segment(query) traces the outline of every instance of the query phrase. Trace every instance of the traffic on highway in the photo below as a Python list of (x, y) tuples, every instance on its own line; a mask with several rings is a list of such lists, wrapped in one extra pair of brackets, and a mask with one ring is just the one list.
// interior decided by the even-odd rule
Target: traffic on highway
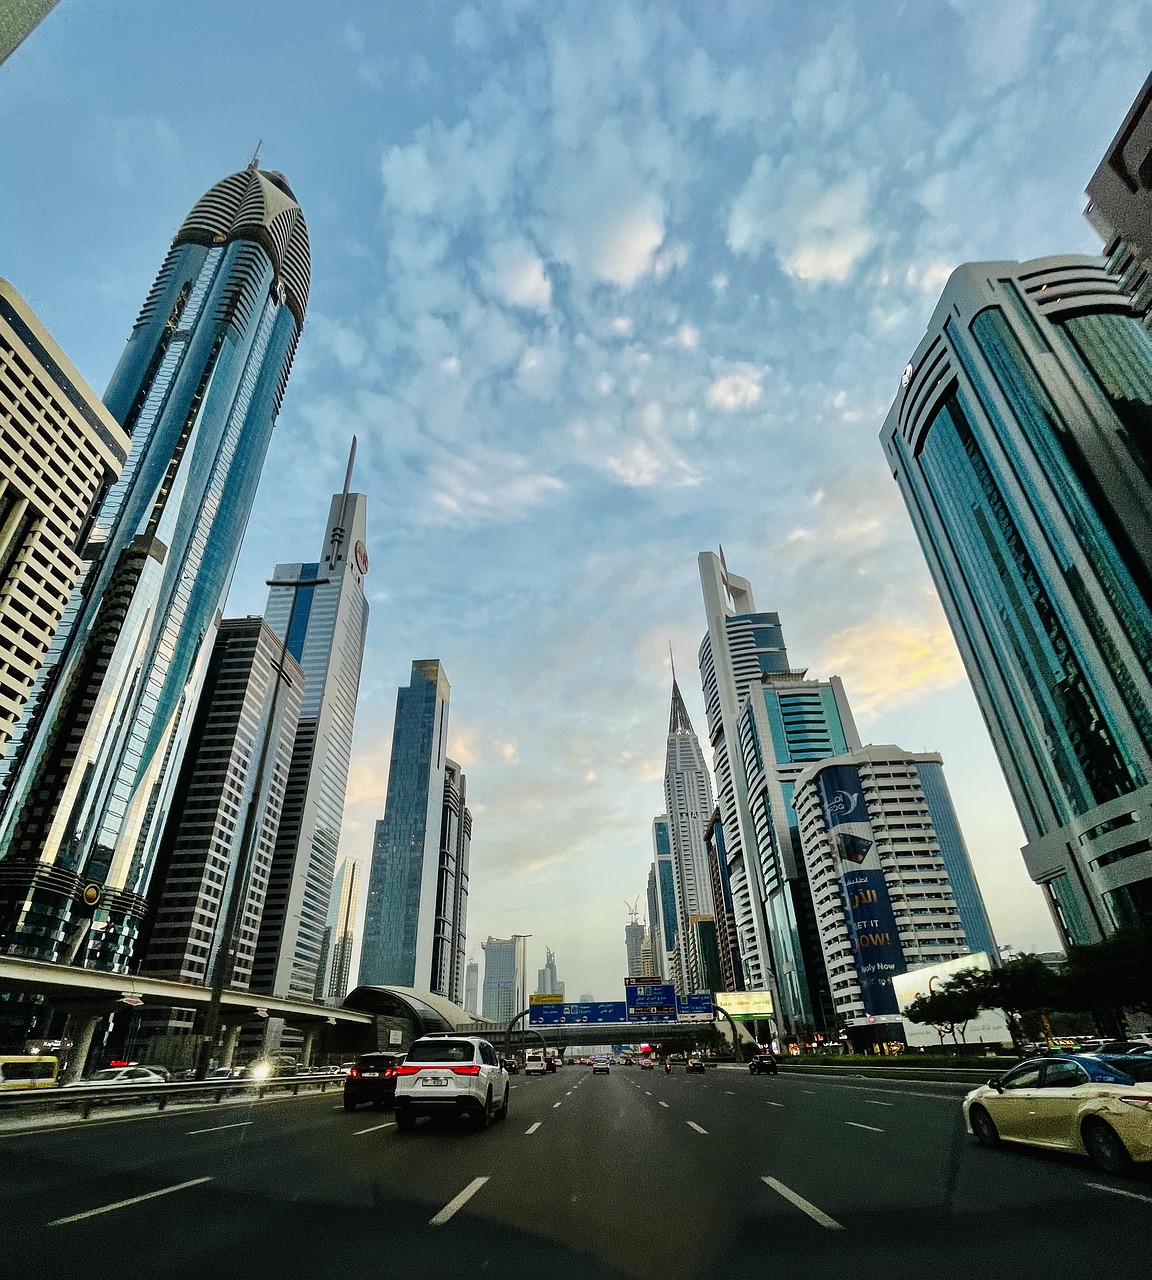
[[(5, 1252), (12, 1274), (24, 1274), (52, 1256), (83, 1257), (85, 1275), (202, 1277), (361, 1274), (441, 1277), (465, 1265), (479, 1273), (506, 1274), (526, 1266), (548, 1277), (711, 1277), (759, 1268), (769, 1256), (775, 1271), (890, 1278), (930, 1259), (935, 1277), (1129, 1274), (1152, 1225), (1152, 1186), (1147, 1165), (1105, 1171), (1075, 1147), (1025, 1146), (1028, 1135), (1008, 1123), (998, 1100), (1023, 1096), (1021, 1067), (990, 1088), (784, 1069), (775, 1074), (709, 1061), (701, 1073), (679, 1059), (668, 1072), (617, 1063), (569, 1064), (541, 1075), (509, 1074), (487, 1041), (473, 1035), (418, 1041), (402, 1062), (379, 1063), (395, 1082), (394, 1102), (377, 1095), (371, 1111), (349, 1110), (337, 1092), (240, 1098), (205, 1108), (175, 1105), (162, 1112), (103, 1111), (84, 1121), (61, 1115), (0, 1117), (0, 1192), (6, 1221), (21, 1225)], [(1136, 1118), (1124, 1137), (1152, 1126), (1147, 1067), (1079, 1056), (1079, 1070), (1111, 1078), (1101, 1086)], [(988, 1142), (973, 1118), (977, 1105), (997, 1117), (999, 1141)], [(1088, 1091), (1094, 1080), (1053, 1088), (1050, 1099)], [(1152, 1148), (1131, 1142), (1132, 1160), (1149, 1160)], [(1022, 1106), (1037, 1109), (1036, 1089)]]

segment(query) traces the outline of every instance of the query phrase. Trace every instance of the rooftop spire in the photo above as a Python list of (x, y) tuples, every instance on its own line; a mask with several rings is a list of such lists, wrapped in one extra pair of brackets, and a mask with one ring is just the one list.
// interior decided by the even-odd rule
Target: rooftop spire
[(684, 732), (692, 733), (693, 730), (689, 716), (677, 683), (673, 664), (673, 675), (669, 733)]
[(247, 167), (248, 171), (255, 171), (258, 169), (259, 155), (262, 144), (262, 138), (257, 142), (256, 147)]

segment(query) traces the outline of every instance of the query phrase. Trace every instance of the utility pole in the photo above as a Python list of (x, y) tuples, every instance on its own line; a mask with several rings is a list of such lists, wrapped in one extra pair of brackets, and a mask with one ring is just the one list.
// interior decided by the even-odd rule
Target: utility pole
[(291, 580), (266, 580), (268, 586), (291, 588), (293, 595), (281, 645), (279, 660), (274, 672), (274, 685), (237, 857), (235, 872), (231, 879), (224, 922), (212, 969), (210, 999), (206, 1009), (202, 1040), (196, 1074), (199, 1080), (207, 1077), (212, 1053), (219, 1038), (223, 992), (232, 972), (235, 949), (235, 937), (241, 902), (245, 894), (256, 833), (262, 817), (261, 799), (269, 747), (274, 734), (276, 715), (290, 636), (295, 614), (299, 590), (328, 584), (332, 580), (325, 578)]

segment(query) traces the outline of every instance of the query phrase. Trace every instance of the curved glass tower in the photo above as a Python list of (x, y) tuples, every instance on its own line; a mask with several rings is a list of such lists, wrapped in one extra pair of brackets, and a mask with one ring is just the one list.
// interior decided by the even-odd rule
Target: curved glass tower
[(36, 699), (5, 762), (0, 818), (0, 952), (114, 970), (127, 967), (147, 904), (144, 898), (213, 635), (216, 614), (228, 586), (303, 322), (309, 286), (309, 242), (301, 209), (282, 174), (258, 170), (255, 159), (247, 168), (220, 181), (201, 198), (178, 231), (107, 390), (104, 402), (132, 438), (129, 461), (104, 503), (84, 556), (89, 566), (55, 641)]

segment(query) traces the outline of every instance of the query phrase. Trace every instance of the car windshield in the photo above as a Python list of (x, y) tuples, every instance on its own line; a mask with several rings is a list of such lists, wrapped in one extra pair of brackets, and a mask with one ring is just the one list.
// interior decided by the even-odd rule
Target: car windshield
[(476, 1046), (467, 1041), (441, 1040), (421, 1041), (413, 1046), (407, 1057), (408, 1061), (422, 1063), (470, 1063), (476, 1059)]

